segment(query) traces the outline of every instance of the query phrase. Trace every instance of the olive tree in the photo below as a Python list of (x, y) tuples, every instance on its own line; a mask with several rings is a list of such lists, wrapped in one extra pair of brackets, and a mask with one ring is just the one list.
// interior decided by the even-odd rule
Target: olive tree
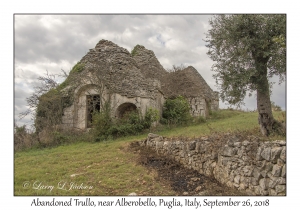
[(211, 28), (206, 35), (207, 46), (209, 50), (207, 54), (214, 62), (212, 69), (215, 72), (214, 77), (220, 89), (220, 96), (223, 102), (226, 101), (233, 105), (240, 105), (248, 92), (251, 94), (255, 90), (257, 97), (258, 120), (262, 134), (267, 136), (280, 125), (277, 122), (273, 117), (271, 107), (269, 78), (275, 75), (279, 76), (280, 83), (286, 79), (286, 16), (282, 14), (252, 14), (239, 15), (215, 15), (209, 22)]

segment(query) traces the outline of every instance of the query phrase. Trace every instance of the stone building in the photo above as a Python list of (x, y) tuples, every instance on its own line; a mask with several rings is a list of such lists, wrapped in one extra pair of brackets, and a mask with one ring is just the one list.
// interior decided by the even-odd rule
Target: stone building
[[(162, 113), (163, 105), (166, 99), (181, 95), (187, 98), (190, 104), (192, 115), (207, 117), (209, 109), (216, 110), (219, 105), (218, 93), (213, 91), (208, 85), (196, 69), (191, 66), (179, 71), (171, 72), (167, 72), (158, 61), (153, 51), (149, 50), (142, 46), (137, 45), (130, 54), (126, 49), (106, 40), (100, 40), (94, 49), (90, 49), (88, 53), (76, 65), (82, 67), (77, 70), (76, 79), (63, 90), (70, 90), (74, 100), (70, 106), (64, 108), (63, 113), (62, 122), (64, 126), (69, 127), (83, 129), (90, 127), (91, 117), (93, 111), (101, 109), (105, 101), (109, 101), (112, 118), (120, 118), (128, 111), (137, 110), (144, 116), (148, 108), (153, 108)], [(74, 67), (70, 74), (76, 70)]]

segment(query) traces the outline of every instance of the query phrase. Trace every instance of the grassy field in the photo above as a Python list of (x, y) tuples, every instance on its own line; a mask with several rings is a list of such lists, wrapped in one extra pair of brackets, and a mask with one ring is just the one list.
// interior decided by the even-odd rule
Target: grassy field
[[(155, 181), (157, 174), (153, 171), (146, 170), (143, 166), (137, 164), (136, 161), (138, 154), (128, 151), (128, 146), (130, 142), (147, 138), (147, 133), (139, 136), (132, 136), (120, 138), (113, 141), (109, 141), (96, 143), (81, 142), (60, 146), (54, 148), (34, 149), (14, 153), (14, 195), (107, 195), (127, 195), (132, 192), (142, 195), (176, 195), (169, 186)], [(153, 132), (167, 137), (176, 136), (184, 136), (195, 137), (207, 135), (213, 132), (249, 131), (255, 134), (259, 135), (259, 131), (257, 121), (257, 113), (224, 110), (220, 112), (213, 113), (212, 118), (201, 124), (174, 128), (159, 128)], [(274, 118), (281, 120), (285, 120), (285, 112), (274, 112)], [(286, 139), (282, 136), (271, 136), (269, 140), (278, 139)]]

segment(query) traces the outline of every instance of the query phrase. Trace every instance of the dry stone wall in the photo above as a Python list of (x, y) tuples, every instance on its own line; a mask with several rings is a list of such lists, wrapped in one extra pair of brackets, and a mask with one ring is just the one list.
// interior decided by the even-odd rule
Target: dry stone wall
[(146, 140), (140, 142), (141, 146), (146, 146), (155, 151), (179, 162), (188, 168), (196, 170), (201, 174), (213, 177), (222, 183), (230, 187), (245, 191), (248, 195), (286, 195), (286, 142), (282, 141), (264, 142), (253, 136), (244, 137), (228, 134), (221, 137), (217, 135), (208, 137), (204, 137), (196, 139), (178, 138), (167, 138), (154, 134), (149, 134)]

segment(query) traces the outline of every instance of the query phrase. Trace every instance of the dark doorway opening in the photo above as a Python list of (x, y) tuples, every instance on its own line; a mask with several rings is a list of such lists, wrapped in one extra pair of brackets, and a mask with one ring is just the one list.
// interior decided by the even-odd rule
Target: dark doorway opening
[(122, 118), (132, 112), (137, 112), (137, 108), (136, 105), (135, 105), (131, 103), (124, 103), (120, 105), (117, 110), (117, 117), (121, 119)]
[(100, 112), (100, 95), (88, 95), (86, 96), (87, 106), (87, 126), (89, 129), (92, 125), (92, 117), (95, 111), (96, 112)]

